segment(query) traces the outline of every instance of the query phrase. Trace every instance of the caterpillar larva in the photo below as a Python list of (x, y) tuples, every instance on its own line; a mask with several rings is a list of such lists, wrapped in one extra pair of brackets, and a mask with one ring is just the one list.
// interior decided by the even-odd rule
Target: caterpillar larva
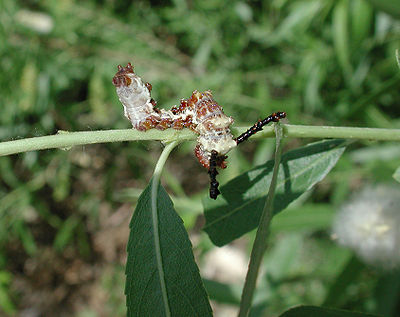
[(231, 117), (225, 115), (222, 108), (213, 98), (211, 91), (200, 92), (195, 90), (190, 98), (181, 100), (179, 106), (175, 106), (170, 110), (156, 108), (156, 103), (150, 94), (152, 87), (149, 83), (145, 83), (134, 73), (132, 65), (128, 63), (126, 67), (118, 66), (118, 70), (113, 79), (117, 94), (124, 108), (124, 114), (130, 121), (134, 129), (145, 131), (154, 128), (162, 130), (169, 128), (180, 129), (189, 128), (198, 134), (197, 143), (194, 152), (200, 163), (209, 170), (211, 183), (210, 188), (210, 197), (216, 199), (219, 193), (216, 177), (218, 173), (215, 167), (226, 168), (226, 155), (230, 150), (262, 129), (262, 127), (270, 122), (276, 122), (286, 117), (286, 112), (277, 112), (258, 122), (238, 137), (234, 138), (229, 128), (234, 121)]

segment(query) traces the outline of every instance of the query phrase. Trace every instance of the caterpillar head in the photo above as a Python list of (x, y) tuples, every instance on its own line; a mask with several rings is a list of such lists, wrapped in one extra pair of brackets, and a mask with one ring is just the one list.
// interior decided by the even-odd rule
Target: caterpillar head
[(121, 65), (118, 65), (118, 70), (114, 77), (112, 81), (115, 87), (128, 86), (131, 84), (132, 80), (131, 76), (137, 76), (134, 74), (132, 63), (128, 63), (126, 67), (122, 67)]

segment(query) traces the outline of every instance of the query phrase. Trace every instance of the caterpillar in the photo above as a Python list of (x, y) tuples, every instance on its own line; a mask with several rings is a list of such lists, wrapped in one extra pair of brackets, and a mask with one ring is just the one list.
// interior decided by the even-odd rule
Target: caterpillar
[(231, 134), (229, 126), (234, 122), (233, 118), (225, 115), (222, 108), (213, 98), (211, 91), (200, 92), (195, 90), (189, 98), (181, 100), (179, 106), (173, 106), (170, 110), (158, 109), (155, 101), (151, 96), (152, 86), (134, 73), (132, 64), (128, 63), (126, 67), (118, 66), (118, 70), (112, 80), (120, 101), (123, 105), (125, 117), (132, 123), (133, 128), (142, 131), (146, 131), (153, 128), (164, 130), (168, 128), (180, 129), (189, 128), (198, 134), (194, 153), (201, 165), (207, 169), (210, 176), (210, 197), (216, 199), (220, 193), (218, 188), (219, 184), (216, 179), (217, 167), (224, 169), (227, 165), (226, 160), (226, 154), (232, 149), (262, 129), (262, 127), (271, 122), (277, 122), (286, 116), (286, 112), (276, 112), (264, 119), (257, 122), (245, 132), (236, 138)]

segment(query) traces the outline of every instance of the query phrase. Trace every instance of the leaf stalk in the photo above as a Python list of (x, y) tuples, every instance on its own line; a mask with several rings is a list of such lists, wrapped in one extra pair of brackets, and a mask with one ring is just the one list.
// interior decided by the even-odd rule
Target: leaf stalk
[(270, 185), (263, 211), (260, 218), (260, 222), (257, 231), (255, 240), (250, 258), (249, 266), (242, 294), (242, 297), (238, 317), (244, 317), (248, 316), (250, 310), (259, 271), (264, 254), (267, 247), (269, 228), (273, 212), (273, 202), (281, 157), (282, 148), (281, 143), (283, 132), (282, 126), (279, 123), (275, 124), (276, 138), (276, 146), (274, 167)]

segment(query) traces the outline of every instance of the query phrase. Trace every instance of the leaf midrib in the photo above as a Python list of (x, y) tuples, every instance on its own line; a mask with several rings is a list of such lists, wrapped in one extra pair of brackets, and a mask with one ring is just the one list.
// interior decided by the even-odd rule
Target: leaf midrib
[[(238, 212), (244, 207), (258, 199), (266, 195), (267, 192), (266, 192), (262, 194), (258, 195), (253, 198), (249, 200), (245, 203), (235, 208), (231, 211), (218, 218), (205, 226), (204, 226), (203, 230), (205, 230), (210, 227), (216, 224), (217, 223), (221, 222), (226, 218)], [(305, 169), (301, 170), (291, 178), (296, 177), (300, 175), (313, 168), (319, 161), (323, 159), (327, 156), (332, 155), (332, 150), (336, 150), (340, 147), (341, 147), (345, 146), (342, 144), (341, 145), (334, 148), (330, 149), (329, 154), (328, 152), (326, 156), (322, 155), (319, 159), (315, 160), (315, 163), (307, 166)], [(290, 178), (289, 177), (284, 179), (284, 181), (277, 185), (277, 189), (283, 186)]]

